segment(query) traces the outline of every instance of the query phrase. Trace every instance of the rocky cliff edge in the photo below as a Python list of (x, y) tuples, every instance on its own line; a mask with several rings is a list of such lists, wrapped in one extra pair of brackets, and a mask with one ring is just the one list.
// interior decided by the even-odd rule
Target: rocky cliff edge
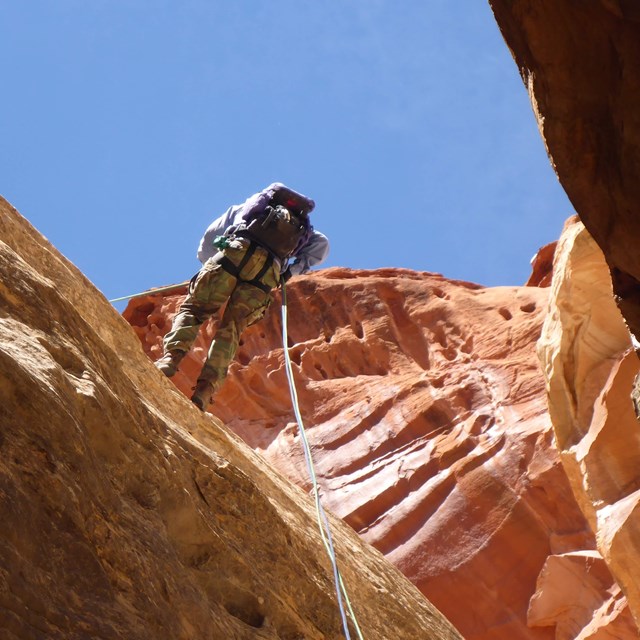
[[(162, 638), (171, 639), (320, 639), (342, 637), (330, 566), (317, 532), (311, 499), (272, 469), (217, 420), (198, 411), (152, 366), (133, 331), (97, 290), (6, 202), (0, 199), (0, 585), (0, 637), (10, 639)], [(341, 522), (333, 518), (338, 560), (365, 638), (403, 638), (460, 639), (460, 635), (396, 569)]]

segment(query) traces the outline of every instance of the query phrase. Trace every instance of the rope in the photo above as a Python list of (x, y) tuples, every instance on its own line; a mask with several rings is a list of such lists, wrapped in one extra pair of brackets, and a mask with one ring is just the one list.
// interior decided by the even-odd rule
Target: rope
[(189, 285), (189, 281), (186, 282), (153, 289), (138, 293), (109, 300), (110, 303), (136, 298), (149, 295), (154, 295), (158, 293), (163, 293), (172, 290), (181, 288), (185, 286)]
[[(284, 279), (282, 279), (282, 308), (283, 348), (285, 359), (285, 368), (290, 390), (294, 412), (301, 436), (308, 472), (312, 482), (318, 524), (322, 540), (332, 565), (336, 592), (345, 636), (347, 640), (351, 640), (345, 609), (345, 603), (359, 639), (364, 640), (354, 612), (343, 580), (338, 568), (329, 522), (320, 500), (319, 487), (309, 444), (300, 411), (298, 397), (293, 375), (293, 371), (288, 348), (287, 308), (286, 287)], [(110, 303), (171, 291), (189, 285), (189, 280), (184, 283), (162, 287), (138, 293), (109, 300)]]
[(299, 404), (288, 347), (287, 310), (286, 285), (282, 278), (282, 310), (283, 348), (285, 359), (285, 367), (291, 395), (294, 412), (298, 425), (302, 441), (308, 472), (312, 482), (319, 530), (326, 550), (332, 564), (336, 591), (344, 632), (347, 640), (351, 640), (344, 606), (345, 602), (350, 616), (356, 630), (359, 640), (364, 640), (348, 596), (347, 591), (338, 568), (329, 522), (320, 500), (319, 487), (311, 454), (310, 448), (300, 411)]

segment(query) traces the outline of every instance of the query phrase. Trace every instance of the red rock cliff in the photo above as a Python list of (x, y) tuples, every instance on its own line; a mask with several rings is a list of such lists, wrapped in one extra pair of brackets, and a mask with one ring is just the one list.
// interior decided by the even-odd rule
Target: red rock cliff
[[(453, 622), (466, 639), (554, 639), (555, 628), (570, 625), (586, 633), (595, 628), (625, 638), (634, 627), (620, 592), (608, 593), (615, 584), (596, 548), (592, 530), (578, 507), (554, 445), (542, 372), (535, 352), (547, 308), (550, 289), (531, 287), (486, 288), (432, 274), (393, 269), (374, 271), (328, 270), (291, 280), (289, 288), (290, 346), (304, 415), (327, 505), (395, 563)], [(304, 489), (309, 486), (283, 368), (279, 299), (265, 320), (247, 331), (226, 384), (211, 410), (255, 449)], [(182, 296), (151, 295), (131, 302), (125, 313), (152, 359), (160, 354), (161, 339)], [(209, 324), (175, 382), (186, 393), (192, 386), (214, 326)], [(588, 599), (575, 590), (564, 593), (568, 574), (575, 581), (593, 584)], [(593, 622), (602, 608), (616, 611), (606, 619)]]

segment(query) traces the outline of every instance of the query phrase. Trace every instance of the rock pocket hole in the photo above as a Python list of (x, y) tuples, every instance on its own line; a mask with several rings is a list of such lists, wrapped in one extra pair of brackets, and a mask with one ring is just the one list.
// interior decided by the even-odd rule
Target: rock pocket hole
[(510, 311), (505, 308), (501, 308), (498, 310), (501, 316), (506, 320), (510, 320), (512, 319), (512, 315)]
[(251, 359), (249, 355), (245, 352), (243, 351), (239, 351), (241, 352), (238, 352), (236, 357), (238, 361), (241, 365), (246, 366), (250, 363)]
[(329, 377), (327, 373), (324, 369), (321, 364), (315, 364), (315, 368), (320, 374), (322, 378), (326, 380)]
[(133, 481), (129, 487), (129, 493), (134, 500), (142, 507), (146, 509), (152, 509), (156, 507), (159, 501), (159, 495), (155, 487), (144, 481)]
[(521, 306), (520, 310), (526, 313), (530, 313), (536, 310), (536, 304), (532, 302)]
[(81, 378), (85, 370), (84, 362), (70, 349), (62, 347), (41, 337), (37, 337), (38, 342), (48, 351), (51, 356), (63, 370), (77, 378)]
[(301, 349), (299, 348), (293, 348), (295, 349), (290, 349), (290, 357), (292, 362), (299, 366), (301, 363)]
[(259, 628), (263, 626), (265, 617), (262, 611), (258, 600), (253, 594), (245, 592), (235, 592), (233, 601), (225, 602), (225, 608), (229, 614), (254, 628)]
[(354, 333), (358, 339), (363, 339), (364, 337), (364, 331), (362, 323), (359, 321), (355, 321), (352, 326)]
[(143, 327), (147, 326), (149, 317), (155, 309), (155, 302), (148, 302), (150, 303), (143, 304), (133, 310), (133, 313), (129, 319), (129, 323), (133, 326)]

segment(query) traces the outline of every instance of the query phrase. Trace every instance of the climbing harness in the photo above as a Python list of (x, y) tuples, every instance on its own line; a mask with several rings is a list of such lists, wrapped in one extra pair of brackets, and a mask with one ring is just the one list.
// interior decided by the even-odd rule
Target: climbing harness
[(323, 543), (332, 565), (337, 598), (345, 636), (347, 640), (351, 640), (345, 609), (345, 603), (359, 639), (364, 640), (355, 615), (352, 608), (344, 582), (338, 568), (329, 522), (320, 499), (319, 488), (309, 444), (301, 415), (288, 346), (287, 311), (287, 301), (285, 280), (281, 277), (282, 299), (282, 335), (286, 374), (289, 385), (294, 412), (299, 429), (308, 471), (312, 483), (318, 524)]
[(252, 285), (260, 289), (268, 295), (271, 291), (272, 287), (267, 284), (262, 282), (262, 279), (273, 264), (274, 260), (272, 255), (268, 252), (263, 266), (252, 280), (244, 280), (240, 275), (242, 271), (251, 258), (255, 253), (259, 246), (256, 242), (251, 241), (240, 263), (236, 266), (223, 252), (213, 258), (225, 271), (237, 279), (241, 282)]
[[(259, 247), (257, 243), (251, 242), (246, 252), (241, 261), (237, 266), (221, 252), (216, 260), (225, 271), (242, 282), (255, 286), (268, 294), (272, 291), (272, 287), (262, 282), (261, 280), (273, 264), (274, 260), (272, 255), (268, 254), (263, 266), (253, 279), (249, 281), (245, 280), (240, 277), (240, 273)], [(191, 280), (178, 284), (153, 289), (138, 293), (109, 300), (112, 303), (136, 298), (180, 289), (184, 287), (188, 287), (197, 276), (199, 272), (198, 271)], [(214, 242), (215, 246), (222, 249), (229, 246), (229, 239), (225, 236), (217, 236)]]

